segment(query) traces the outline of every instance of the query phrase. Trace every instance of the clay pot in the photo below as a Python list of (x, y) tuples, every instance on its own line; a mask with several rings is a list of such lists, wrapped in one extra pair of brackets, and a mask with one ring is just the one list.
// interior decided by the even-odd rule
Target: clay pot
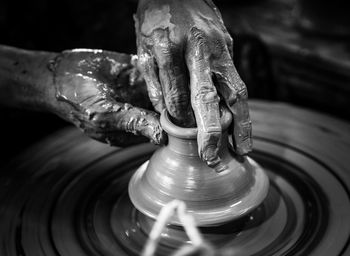
[[(199, 226), (207, 226), (218, 225), (243, 216), (259, 205), (267, 195), (269, 184), (269, 180), (260, 166), (248, 157), (237, 157), (233, 151), (229, 149), (227, 129), (232, 121), (232, 115), (228, 112), (224, 112), (221, 119), (223, 133), (221, 147), (218, 151), (222, 161), (218, 169), (209, 168), (199, 157), (197, 142), (197, 128), (184, 128), (174, 125), (169, 119), (167, 112), (163, 112), (160, 120), (163, 128), (168, 134), (169, 140), (167, 145), (158, 149), (153, 155), (150, 160), (141, 165), (131, 179), (129, 185), (129, 195), (133, 204), (139, 211), (148, 216), (155, 219), (163, 206), (174, 199), (179, 199), (186, 203), (188, 211), (193, 214)], [(171, 224), (179, 224), (178, 219), (174, 215)]]

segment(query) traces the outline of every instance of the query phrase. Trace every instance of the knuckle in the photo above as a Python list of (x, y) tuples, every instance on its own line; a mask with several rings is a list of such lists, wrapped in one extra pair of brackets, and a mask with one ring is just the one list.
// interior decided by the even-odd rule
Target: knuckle
[(170, 40), (169, 35), (169, 31), (167, 30), (161, 29), (157, 29), (153, 35), (152, 36), (153, 42), (154, 42), (153, 46), (153, 50), (154, 52), (158, 52), (162, 54), (171, 54), (172, 50), (176, 47), (176, 44)]
[(207, 41), (207, 37), (206, 33), (202, 30), (196, 27), (192, 27), (190, 30), (190, 41), (191, 41), (199, 45), (202, 45), (206, 43)]
[(182, 119), (183, 115), (184, 106), (180, 104), (175, 102), (171, 102), (167, 101), (166, 103), (167, 107), (167, 109), (172, 116), (177, 118)]
[(208, 103), (219, 102), (219, 98), (218, 96), (215, 88), (210, 86), (211, 87), (202, 86), (197, 92), (194, 98), (194, 101), (198, 103)]
[(248, 92), (246, 86), (244, 85), (245, 86), (241, 86), (238, 91), (237, 94), (238, 98), (242, 100), (247, 100), (248, 98)]
[(182, 90), (178, 90), (177, 88), (169, 90), (169, 91), (166, 96), (166, 99), (170, 101), (174, 101), (179, 102), (187, 101), (188, 94)]
[(166, 98), (166, 102), (174, 108), (175, 109), (171, 112), (176, 112), (177, 107), (178, 108), (182, 109), (185, 107), (187, 107), (189, 100), (189, 96), (186, 92), (179, 90), (175, 89), (171, 89), (167, 94), (165, 98)]

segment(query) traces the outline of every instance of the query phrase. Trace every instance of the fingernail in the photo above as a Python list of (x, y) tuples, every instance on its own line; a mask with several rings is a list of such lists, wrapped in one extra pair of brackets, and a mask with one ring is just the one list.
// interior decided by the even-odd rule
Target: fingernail
[(228, 167), (228, 166), (224, 164), (221, 161), (221, 159), (218, 155), (216, 158), (212, 160), (208, 160), (206, 161), (207, 165), (215, 170), (215, 172), (219, 173), (224, 171), (229, 168)]
[(205, 162), (206, 160), (206, 162), (209, 167), (213, 167), (217, 165), (220, 161), (221, 160), (219, 156), (218, 155), (218, 150), (216, 146), (212, 145), (211, 145), (207, 147), (203, 153), (203, 157), (202, 157)]

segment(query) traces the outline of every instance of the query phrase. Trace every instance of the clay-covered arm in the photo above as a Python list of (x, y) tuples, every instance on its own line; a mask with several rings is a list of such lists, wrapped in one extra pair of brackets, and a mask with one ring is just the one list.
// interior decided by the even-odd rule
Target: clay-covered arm
[(55, 57), (57, 53), (30, 51), (7, 46), (0, 45), (0, 105), (18, 108), (32, 109), (46, 111), (50, 108), (49, 102), (53, 101), (54, 89), (52, 82), (52, 72), (49, 71), (48, 66), (49, 61)]
[(0, 104), (7, 106), (52, 112), (77, 126), (91, 137), (100, 141), (119, 146), (125, 146), (144, 141), (145, 137), (156, 143), (161, 143), (165, 138), (159, 122), (159, 115), (142, 107), (147, 107), (148, 97), (144, 83), (137, 70), (135, 56), (99, 50), (90, 50), (82, 49), (65, 51), (61, 53), (37, 52), (24, 50), (5, 46), (1, 46), (0, 57)]
[(135, 20), (139, 60), (148, 89), (149, 96), (156, 110), (160, 111), (166, 108), (175, 123), (182, 126), (193, 126), (196, 120), (198, 131), (198, 145), (200, 156), (210, 165), (215, 165), (220, 162), (218, 151), (221, 141), (220, 106), (221, 102), (232, 112), (234, 119), (232, 127), (234, 147), (237, 153), (241, 155), (247, 154), (252, 149), (251, 134), (251, 125), (247, 100), (247, 91), (244, 83), (238, 74), (233, 62), (232, 46), (234, 42), (225, 27), (219, 11), (211, 0), (140, 0)]

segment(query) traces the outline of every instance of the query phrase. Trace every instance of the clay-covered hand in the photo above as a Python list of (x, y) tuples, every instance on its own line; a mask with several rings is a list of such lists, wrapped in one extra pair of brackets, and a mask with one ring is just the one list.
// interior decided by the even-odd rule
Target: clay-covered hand
[(223, 23), (220, 13), (211, 0), (140, 0), (137, 13), (135, 17), (139, 61), (147, 86), (150, 98), (156, 110), (160, 112), (164, 108), (166, 108), (176, 124), (189, 127), (194, 124), (193, 111), (198, 128), (199, 155), (210, 165), (214, 165), (219, 162), (218, 151), (221, 138), (220, 113), (219, 109), (220, 99), (229, 108), (234, 118), (233, 127), (233, 145), (237, 154), (244, 155), (252, 149), (251, 134), (251, 124), (247, 100), (247, 91), (245, 85), (239, 76), (233, 63), (232, 48), (233, 42)]
[(135, 67), (136, 59), (129, 55), (97, 50), (73, 50), (69, 51), (65, 51), (52, 60), (50, 66), (54, 74), (54, 83), (56, 91), (57, 106), (54, 108), (57, 114), (73, 123), (80, 128), (91, 137), (100, 141), (119, 146), (124, 146), (137, 143), (147, 138), (157, 144), (161, 143), (164, 137), (159, 121), (159, 117), (156, 113), (133, 105), (146, 107), (148, 98), (146, 88), (143, 84), (143, 79), (139, 79), (138, 73)]

